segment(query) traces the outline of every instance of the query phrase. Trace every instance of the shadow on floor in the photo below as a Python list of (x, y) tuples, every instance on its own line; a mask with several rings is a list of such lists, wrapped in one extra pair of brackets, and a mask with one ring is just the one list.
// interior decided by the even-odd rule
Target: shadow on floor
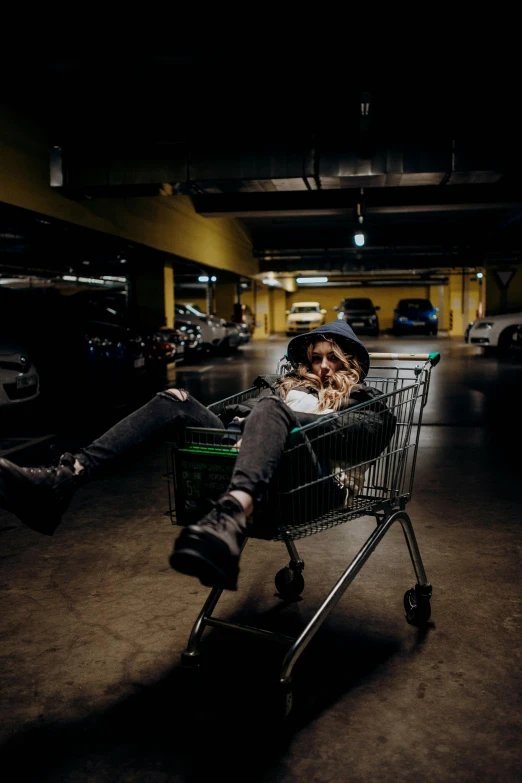
[[(343, 629), (323, 627), (294, 669), (295, 710), (290, 721), (282, 723), (280, 693), (276, 685), (285, 648), (231, 633), (210, 630), (202, 645), (202, 667), (190, 670), (178, 665), (152, 685), (133, 684), (136, 692), (103, 711), (76, 721), (56, 724), (43, 723), (27, 727), (0, 748), (1, 768), (17, 770), (17, 779), (29, 782), (99, 780), (196, 781), (214, 779), (261, 781), (272, 777), (270, 770), (278, 765), (294, 735), (354, 688), (377, 679), (379, 668), (400, 653), (402, 642), (392, 637), (375, 638)], [(276, 629), (279, 623), (277, 610), (265, 614), (263, 626)]]

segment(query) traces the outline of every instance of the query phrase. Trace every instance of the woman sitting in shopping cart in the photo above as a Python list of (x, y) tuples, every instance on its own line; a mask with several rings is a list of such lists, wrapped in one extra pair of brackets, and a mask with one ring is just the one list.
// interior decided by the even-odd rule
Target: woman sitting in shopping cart
[[(378, 397), (381, 392), (363, 383), (369, 368), (369, 353), (346, 322), (336, 321), (293, 338), (288, 345), (286, 373), (280, 375), (262, 376), (255, 382), (261, 387), (259, 395), (239, 405), (227, 406), (219, 417), (182, 389), (170, 389), (160, 392), (148, 403), (122, 420), (77, 454), (63, 453), (56, 467), (25, 468), (0, 458), (0, 506), (10, 511), (31, 528), (47, 535), (53, 534), (75, 491), (88, 479), (105, 472), (119, 458), (156, 437), (172, 438), (184, 427), (224, 428), (234, 420), (243, 428), (237, 456), (228, 490), (201, 520), (184, 528), (175, 543), (170, 563), (175, 570), (198, 577), (204, 585), (236, 589), (241, 549), (255, 507), (261, 502), (281, 460), (289, 433), (323, 418), (325, 430), (338, 431), (340, 437), (358, 445), (352, 461), (368, 461), (378, 456), (387, 446), (393, 434), (395, 419), (382, 401), (362, 407), (358, 416), (351, 418), (349, 427), (343, 424), (343, 416), (333, 415)], [(327, 457), (318, 448), (319, 463)]]

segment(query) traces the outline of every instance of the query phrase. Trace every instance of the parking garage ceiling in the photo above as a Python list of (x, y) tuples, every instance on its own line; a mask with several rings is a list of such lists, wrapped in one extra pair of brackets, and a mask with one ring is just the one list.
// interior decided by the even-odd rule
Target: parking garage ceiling
[[(495, 128), (495, 108), (502, 99), (498, 92), (488, 95), (483, 86), (439, 84), (412, 90), (404, 80), (391, 88), (384, 76), (344, 80), (340, 60), (292, 73), (274, 62), (252, 71), (246, 84), (237, 82), (238, 62), (182, 56), (138, 58), (124, 64), (113, 59), (48, 61), (46, 102), (51, 153), (51, 184), (72, 199), (188, 194), (200, 215), (236, 217), (248, 226), (261, 271), (327, 270), (345, 272), (374, 269), (447, 267), (497, 262), (518, 263), (522, 252), (522, 199), (519, 142)], [(42, 107), (42, 96), (35, 88), (27, 103)], [(358, 229), (365, 233), (365, 246), (356, 247), (353, 236)]]

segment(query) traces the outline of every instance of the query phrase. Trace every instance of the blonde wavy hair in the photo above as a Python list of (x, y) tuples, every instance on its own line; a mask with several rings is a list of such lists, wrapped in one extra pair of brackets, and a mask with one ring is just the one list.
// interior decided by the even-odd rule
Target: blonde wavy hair
[[(355, 357), (346, 355), (335, 341), (322, 338), (308, 345), (306, 354), (308, 361), (308, 366), (302, 363), (294, 370), (283, 377), (279, 383), (283, 401), (292, 389), (301, 388), (312, 388), (318, 391), (318, 411), (329, 410), (339, 410), (348, 400), (352, 387), (358, 383), (361, 375), (361, 366)], [(323, 382), (311, 371), (312, 357), (315, 344), (324, 341), (329, 342), (332, 346), (332, 351), (342, 365), (342, 369), (334, 373)]]

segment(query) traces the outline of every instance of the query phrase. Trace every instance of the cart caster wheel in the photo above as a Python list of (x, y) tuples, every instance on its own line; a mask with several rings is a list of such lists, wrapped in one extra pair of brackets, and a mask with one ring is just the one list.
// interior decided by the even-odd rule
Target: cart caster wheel
[(199, 653), (191, 654), (185, 651), (181, 656), (181, 664), (183, 668), (188, 669), (199, 669), (201, 665)]
[(404, 596), (404, 606), (406, 614), (406, 619), (409, 624), (416, 626), (423, 626), (429, 621), (431, 614), (430, 596), (424, 594), (416, 588), (412, 588), (407, 590)]
[(301, 572), (287, 567), (285, 567), (276, 574), (275, 581), (276, 588), (280, 596), (285, 600), (295, 600), (300, 596), (304, 589), (305, 583)]
[(283, 723), (287, 722), (291, 716), (294, 705), (294, 698), (291, 684), (290, 682), (279, 685), (279, 718), (282, 724)]

